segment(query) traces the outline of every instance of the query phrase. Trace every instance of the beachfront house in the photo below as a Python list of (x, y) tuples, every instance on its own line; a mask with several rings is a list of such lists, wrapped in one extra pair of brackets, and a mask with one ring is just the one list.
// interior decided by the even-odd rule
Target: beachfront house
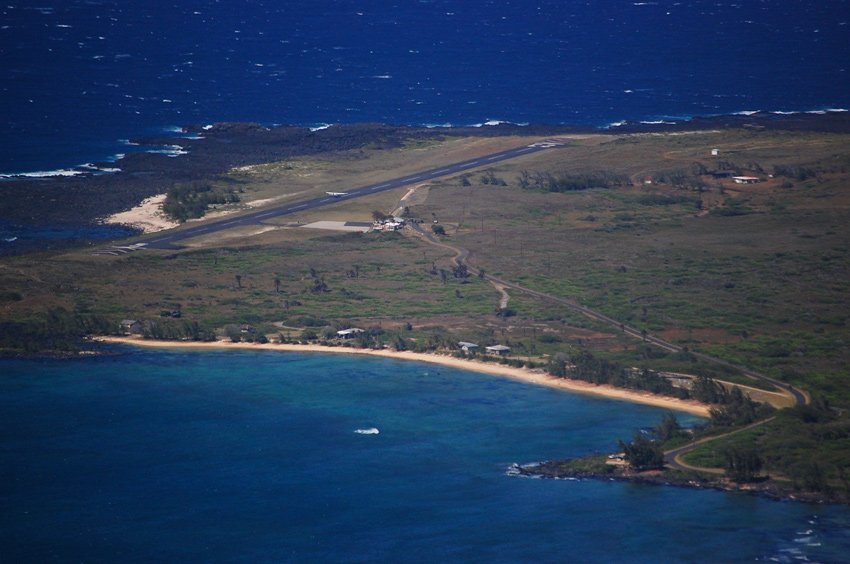
[(143, 326), (141, 322), (137, 320), (128, 319), (120, 321), (120, 333), (124, 335), (139, 334), (143, 334)]
[(362, 329), (358, 328), (350, 328), (348, 329), (340, 330), (336, 332), (337, 338), (344, 339), (349, 339), (357, 337), (360, 334), (366, 332)]
[(511, 349), (507, 346), (503, 345), (495, 345), (491, 346), (487, 346), (485, 349), (488, 353), (500, 355), (505, 355), (509, 353)]
[(473, 351), (478, 348), (478, 345), (474, 343), (461, 341), (456, 344), (459, 346), (462, 351), (467, 352)]

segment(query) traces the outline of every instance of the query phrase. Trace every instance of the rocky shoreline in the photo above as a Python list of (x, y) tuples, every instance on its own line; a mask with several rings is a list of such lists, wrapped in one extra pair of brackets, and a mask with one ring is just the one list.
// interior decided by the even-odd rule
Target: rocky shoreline
[(768, 113), (697, 118), (678, 122), (636, 123), (627, 122), (605, 129), (583, 126), (530, 124), (522, 126), (507, 123), (477, 127), (434, 128), (372, 124), (335, 125), (319, 130), (295, 126), (268, 127), (249, 123), (222, 123), (211, 126), (192, 125), (185, 128), (186, 138), (165, 137), (132, 139), (141, 146), (158, 146), (180, 144), (182, 155), (176, 159), (161, 153), (137, 152), (129, 153), (114, 163), (93, 163), (97, 166), (120, 170), (112, 173), (92, 172), (69, 177), (15, 178), (1, 182), (5, 197), (0, 202), (0, 215), (6, 223), (24, 225), (94, 225), (101, 218), (131, 208), (147, 198), (167, 192), (175, 183), (210, 179), (235, 167), (270, 162), (300, 156), (370, 147), (396, 148), (411, 139), (441, 138), (450, 135), (474, 136), (549, 135), (574, 133), (625, 134), (743, 128), (850, 133), (850, 111), (780, 115)]
[(507, 475), (531, 478), (565, 480), (583, 480), (588, 479), (616, 481), (663, 486), (670, 486), (697, 489), (707, 489), (761, 496), (778, 501), (790, 501), (820, 504), (850, 504), (850, 499), (845, 496), (795, 490), (790, 485), (786, 485), (766, 477), (762, 480), (746, 484), (733, 482), (722, 476), (712, 476), (695, 472), (683, 472), (668, 470), (654, 470), (639, 472), (630, 469), (626, 466), (605, 465), (603, 469), (594, 470), (576, 467), (575, 463), (582, 460), (555, 460), (524, 464), (512, 464), (507, 471)]

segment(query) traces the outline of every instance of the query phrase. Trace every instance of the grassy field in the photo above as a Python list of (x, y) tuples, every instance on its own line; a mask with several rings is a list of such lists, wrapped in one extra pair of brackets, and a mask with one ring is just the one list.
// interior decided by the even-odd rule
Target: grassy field
[[(733, 130), (721, 132), (580, 136), (562, 147), (425, 184), (406, 202), (415, 216), (444, 226), (448, 242), (471, 250), (471, 262), (489, 273), (555, 295), (575, 299), (621, 321), (695, 349), (757, 368), (820, 393), (839, 405), (849, 405), (847, 297), (850, 290), (848, 214), (848, 138), (842, 135)], [(478, 278), (442, 280), (439, 271), (450, 269), (450, 254), (412, 237), (393, 234), (344, 234), (290, 227), (318, 220), (368, 221), (373, 211), (392, 212), (411, 186), (366, 198), (346, 201), (262, 226), (194, 240), (187, 249), (175, 252), (147, 251), (114, 257), (93, 255), (86, 249), (63, 254), (8, 257), (0, 265), (2, 319), (25, 320), (53, 307), (120, 318), (151, 319), (178, 307), (185, 318), (216, 328), (235, 323), (252, 323), (270, 331), (312, 318), (329, 323), (435, 328), (457, 338), (510, 342), (521, 353), (536, 357), (588, 347), (619, 362), (679, 371), (708, 372), (734, 380), (734, 374), (696, 363), (685, 355), (662, 355), (572, 312), (511, 292), (510, 316), (497, 316), (499, 293)], [(387, 151), (369, 148), (239, 168), (221, 176), (216, 183), (239, 187), (243, 205), (264, 206), (339, 191), (538, 140), (534, 138), (503, 137), (420, 141)], [(612, 179), (611, 186), (556, 192), (521, 179), (546, 177)], [(747, 186), (710, 173), (757, 175), (765, 181)], [(318, 279), (327, 291), (312, 291)]]
[[(831, 400), (848, 405), (848, 297), (850, 291), (848, 170), (850, 166), (846, 136), (735, 131), (673, 136), (635, 136), (624, 139), (585, 142), (493, 168), (493, 174), (507, 185), (482, 184), (482, 175), (469, 175), (469, 186), (451, 179), (431, 188), (428, 201), (419, 215), (439, 217), (453, 242), (473, 251), (472, 261), (490, 273), (555, 295), (574, 298), (617, 319), (685, 345), (758, 368), (826, 394)], [(633, 186), (557, 193), (521, 189), (518, 179), (523, 170), (577, 175), (602, 170), (632, 179)], [(758, 174), (765, 182), (745, 186), (704, 173), (729, 166), (739, 174)], [(777, 169), (803, 170), (795, 176), (769, 176)]]

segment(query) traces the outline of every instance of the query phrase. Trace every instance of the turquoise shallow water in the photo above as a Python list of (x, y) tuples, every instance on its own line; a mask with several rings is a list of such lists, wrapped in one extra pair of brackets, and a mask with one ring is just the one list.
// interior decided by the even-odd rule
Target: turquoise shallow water
[[(510, 477), (504, 473), (510, 464), (607, 450), (635, 429), (653, 425), (662, 415), (656, 408), (584, 397), (448, 368), (381, 359), (258, 352), (171, 352), (126, 350), (124, 355), (71, 361), (1, 361), (0, 368), (0, 554), (2, 561), (148, 561), (152, 560), (347, 561), (625, 561), (842, 561), (850, 551), (850, 509), (785, 503), (736, 494), (596, 481), (548, 481)], [(380, 434), (355, 433), (375, 426)]]

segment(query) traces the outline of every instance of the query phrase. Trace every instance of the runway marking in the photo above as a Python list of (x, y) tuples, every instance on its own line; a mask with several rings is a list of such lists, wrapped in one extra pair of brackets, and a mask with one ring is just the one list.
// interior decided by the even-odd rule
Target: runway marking
[(291, 210), (294, 210), (303, 208), (307, 207), (307, 204), (303, 204), (301, 205), (292, 207)]
[(266, 217), (274, 215), (278, 212), (269, 212), (264, 214), (258, 215), (255, 217), (259, 218)]

